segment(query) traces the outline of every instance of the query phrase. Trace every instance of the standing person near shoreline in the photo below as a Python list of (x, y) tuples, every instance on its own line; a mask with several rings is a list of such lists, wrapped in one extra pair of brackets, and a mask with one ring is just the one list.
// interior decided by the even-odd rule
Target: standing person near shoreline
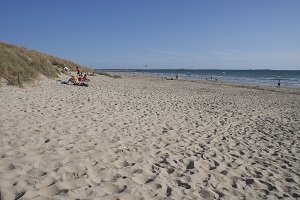
[(280, 88), (281, 83), (279, 78), (278, 82), (277, 87)]
[(76, 73), (78, 77), (79, 76), (81, 72), (79, 67), (77, 65), (76, 69)]

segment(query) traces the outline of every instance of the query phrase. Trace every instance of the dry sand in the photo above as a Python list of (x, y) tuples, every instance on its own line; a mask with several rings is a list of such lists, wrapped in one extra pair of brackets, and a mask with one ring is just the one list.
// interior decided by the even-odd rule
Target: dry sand
[(299, 92), (292, 93), (283, 89), (276, 91), (217, 84), (206, 82), (170, 81), (151, 78), (129, 77), (118, 79), (101, 76), (93, 77), (89, 87), (63, 85), (56, 81), (45, 79), (36, 86), (23, 88), (5, 86), (0, 88), (0, 199), (171, 199), (286, 199), (300, 198), (300, 97)]

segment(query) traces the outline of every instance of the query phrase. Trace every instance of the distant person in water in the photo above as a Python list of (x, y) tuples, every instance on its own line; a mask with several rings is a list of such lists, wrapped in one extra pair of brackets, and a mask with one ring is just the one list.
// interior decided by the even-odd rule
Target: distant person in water
[(280, 88), (281, 83), (279, 79), (278, 82), (277, 87)]
[(211, 81), (213, 77), (211, 75)]
[(176, 76), (176, 81), (178, 78), (178, 73)]

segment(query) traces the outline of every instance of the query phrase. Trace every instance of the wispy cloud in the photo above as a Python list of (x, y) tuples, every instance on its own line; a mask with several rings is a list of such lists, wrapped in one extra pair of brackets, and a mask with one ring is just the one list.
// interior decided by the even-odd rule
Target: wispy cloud
[(111, 63), (115, 66), (137, 66), (143, 67), (146, 65), (153, 68), (161, 68), (159, 67), (168, 68), (211, 68), (244, 69), (254, 68), (289, 69), (300, 69), (300, 51), (288, 51), (266, 52), (257, 52), (233, 50), (213, 51), (202, 52), (197, 54), (185, 52), (164, 50), (165, 49), (143, 49), (134, 53), (122, 54), (115, 57), (114, 62), (110, 62), (111, 58), (106, 59), (104, 57), (101, 64)]

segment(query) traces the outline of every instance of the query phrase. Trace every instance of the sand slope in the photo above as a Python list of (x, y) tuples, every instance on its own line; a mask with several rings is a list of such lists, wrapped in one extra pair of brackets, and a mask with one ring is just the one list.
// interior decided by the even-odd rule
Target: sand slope
[(179, 81), (169, 81), (150, 78), (131, 78), (113, 79), (106, 77), (99, 76), (93, 77), (90, 87), (82, 87), (63, 85), (53, 80), (44, 80), (37, 86), (23, 89), (6, 86), (0, 89), (0, 199), (178, 199), (261, 199), (300, 198), (300, 95), (213, 84)]

